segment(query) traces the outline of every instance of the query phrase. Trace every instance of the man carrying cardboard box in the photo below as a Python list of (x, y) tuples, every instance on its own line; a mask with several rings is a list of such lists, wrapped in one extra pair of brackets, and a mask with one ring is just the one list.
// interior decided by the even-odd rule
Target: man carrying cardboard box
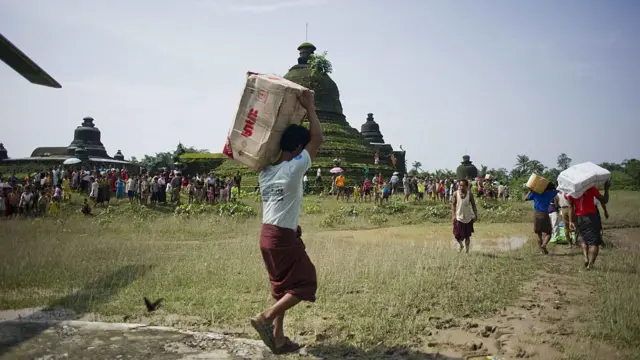
[(317, 285), (316, 270), (305, 250), (305, 246), (301, 239), (301, 229), (298, 224), (303, 199), (302, 178), (309, 169), (323, 141), (323, 135), (314, 105), (314, 96), (311, 91), (305, 90), (299, 100), (307, 112), (310, 125), (308, 129), (303, 126), (294, 124), (288, 126), (283, 133), (280, 143), (281, 155), (277, 161), (260, 172), (259, 183), (263, 205), (263, 218), (260, 239), (260, 247), (271, 285), (271, 294), (275, 301), (274, 305), (250, 319), (251, 324), (267, 347), (275, 354), (282, 354), (297, 351), (299, 346), (284, 335), (283, 325), (285, 312), (302, 301), (314, 302)]

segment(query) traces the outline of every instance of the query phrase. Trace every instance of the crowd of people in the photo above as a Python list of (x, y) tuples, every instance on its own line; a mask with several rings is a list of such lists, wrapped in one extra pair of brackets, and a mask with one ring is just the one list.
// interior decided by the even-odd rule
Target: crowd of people
[(180, 205), (183, 192), (188, 203), (205, 203), (210, 204), (233, 201), (240, 196), (241, 174), (237, 173), (232, 177), (217, 176), (213, 173), (206, 175), (197, 174), (190, 178), (178, 172), (160, 169), (153, 173), (130, 174), (126, 169), (106, 169), (66, 168), (56, 167), (50, 170), (27, 175), (22, 179), (18, 179), (15, 173), (5, 179), (0, 174), (0, 213), (5, 218), (12, 218), (22, 216), (43, 216), (48, 214), (55, 215), (62, 204), (70, 199), (73, 192), (86, 197), (83, 201), (81, 212), (87, 215), (91, 215), (91, 207), (107, 205), (112, 197), (145, 205), (168, 204)]
[[(370, 178), (368, 177), (352, 186), (347, 186), (347, 180), (344, 173), (339, 173), (333, 176), (329, 194), (335, 195), (337, 200), (380, 203), (384, 201), (388, 201), (391, 196), (402, 192), (405, 202), (429, 200), (450, 203), (459, 187), (459, 182), (452, 179), (432, 179), (427, 177), (411, 176), (406, 172), (401, 180), (397, 172), (387, 179), (380, 173)], [(502, 182), (486, 179), (477, 178), (469, 182), (472, 192), (478, 197), (484, 197), (508, 201), (510, 196), (509, 185)]]

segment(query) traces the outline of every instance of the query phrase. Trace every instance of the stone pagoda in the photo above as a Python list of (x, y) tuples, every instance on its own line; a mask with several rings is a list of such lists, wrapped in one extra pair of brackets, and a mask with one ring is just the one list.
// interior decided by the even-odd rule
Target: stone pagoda
[(3, 160), (8, 159), (8, 153), (3, 143), (0, 143), (0, 160)]
[[(326, 141), (320, 149), (317, 160), (313, 163), (325, 168), (333, 166), (336, 158), (340, 159), (340, 167), (344, 168), (347, 173), (361, 173), (365, 165), (373, 171), (380, 171), (386, 176), (395, 171), (402, 172), (406, 171), (404, 152), (396, 152), (396, 168), (392, 164), (391, 155), (394, 154), (392, 146), (384, 144), (379, 127), (373, 120), (373, 114), (369, 114), (371, 122), (362, 126), (363, 134), (350, 126), (344, 115), (338, 87), (327, 73), (313, 73), (308, 62), (317, 49), (313, 44), (306, 42), (298, 47), (299, 55), (297, 64), (291, 67), (285, 78), (315, 91), (316, 111), (322, 126)], [(379, 167), (374, 166), (374, 157), (377, 151), (379, 156)]]
[(466, 179), (471, 180), (475, 179), (478, 175), (478, 170), (474, 164), (470, 160), (470, 155), (464, 155), (463, 160), (456, 170), (456, 175), (458, 180)]
[(106, 158), (110, 158), (104, 146), (101, 141), (101, 132), (94, 124), (94, 119), (91, 117), (84, 117), (81, 125), (76, 128), (74, 132), (74, 137), (67, 149), (67, 153), (70, 155), (74, 155), (77, 148), (80, 147), (85, 147), (87, 154), (91, 157)]

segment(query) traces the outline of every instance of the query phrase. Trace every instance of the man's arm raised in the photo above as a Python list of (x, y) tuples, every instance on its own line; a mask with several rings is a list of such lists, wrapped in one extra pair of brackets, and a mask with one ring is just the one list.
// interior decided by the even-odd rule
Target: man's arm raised
[(323, 133), (320, 124), (319, 120), (315, 111), (315, 104), (314, 93), (307, 89), (300, 98), (300, 103), (307, 111), (307, 115), (309, 122), (310, 141), (305, 148), (309, 154), (311, 160), (314, 160), (321, 145), (324, 141)]

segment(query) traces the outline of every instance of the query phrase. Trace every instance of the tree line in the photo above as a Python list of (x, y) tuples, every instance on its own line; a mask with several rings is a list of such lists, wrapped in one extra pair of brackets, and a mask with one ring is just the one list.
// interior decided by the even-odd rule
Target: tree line
[[(516, 162), (510, 171), (505, 167), (489, 169), (486, 165), (480, 165), (478, 168), (479, 177), (484, 178), (487, 174), (491, 175), (492, 179), (505, 183), (526, 183), (529, 176), (533, 173), (538, 173), (551, 181), (556, 182), (560, 172), (570, 167), (572, 163), (572, 159), (565, 153), (561, 153), (557, 158), (556, 167), (547, 167), (539, 161), (531, 158), (523, 153), (516, 156)], [(609, 170), (612, 174), (612, 185), (614, 189), (640, 190), (640, 160), (634, 158), (625, 160), (620, 163), (606, 162), (597, 165)], [(411, 166), (410, 175), (440, 179), (455, 178), (455, 171), (447, 169), (440, 169), (430, 172), (422, 170), (422, 163), (418, 161), (414, 161)]]

